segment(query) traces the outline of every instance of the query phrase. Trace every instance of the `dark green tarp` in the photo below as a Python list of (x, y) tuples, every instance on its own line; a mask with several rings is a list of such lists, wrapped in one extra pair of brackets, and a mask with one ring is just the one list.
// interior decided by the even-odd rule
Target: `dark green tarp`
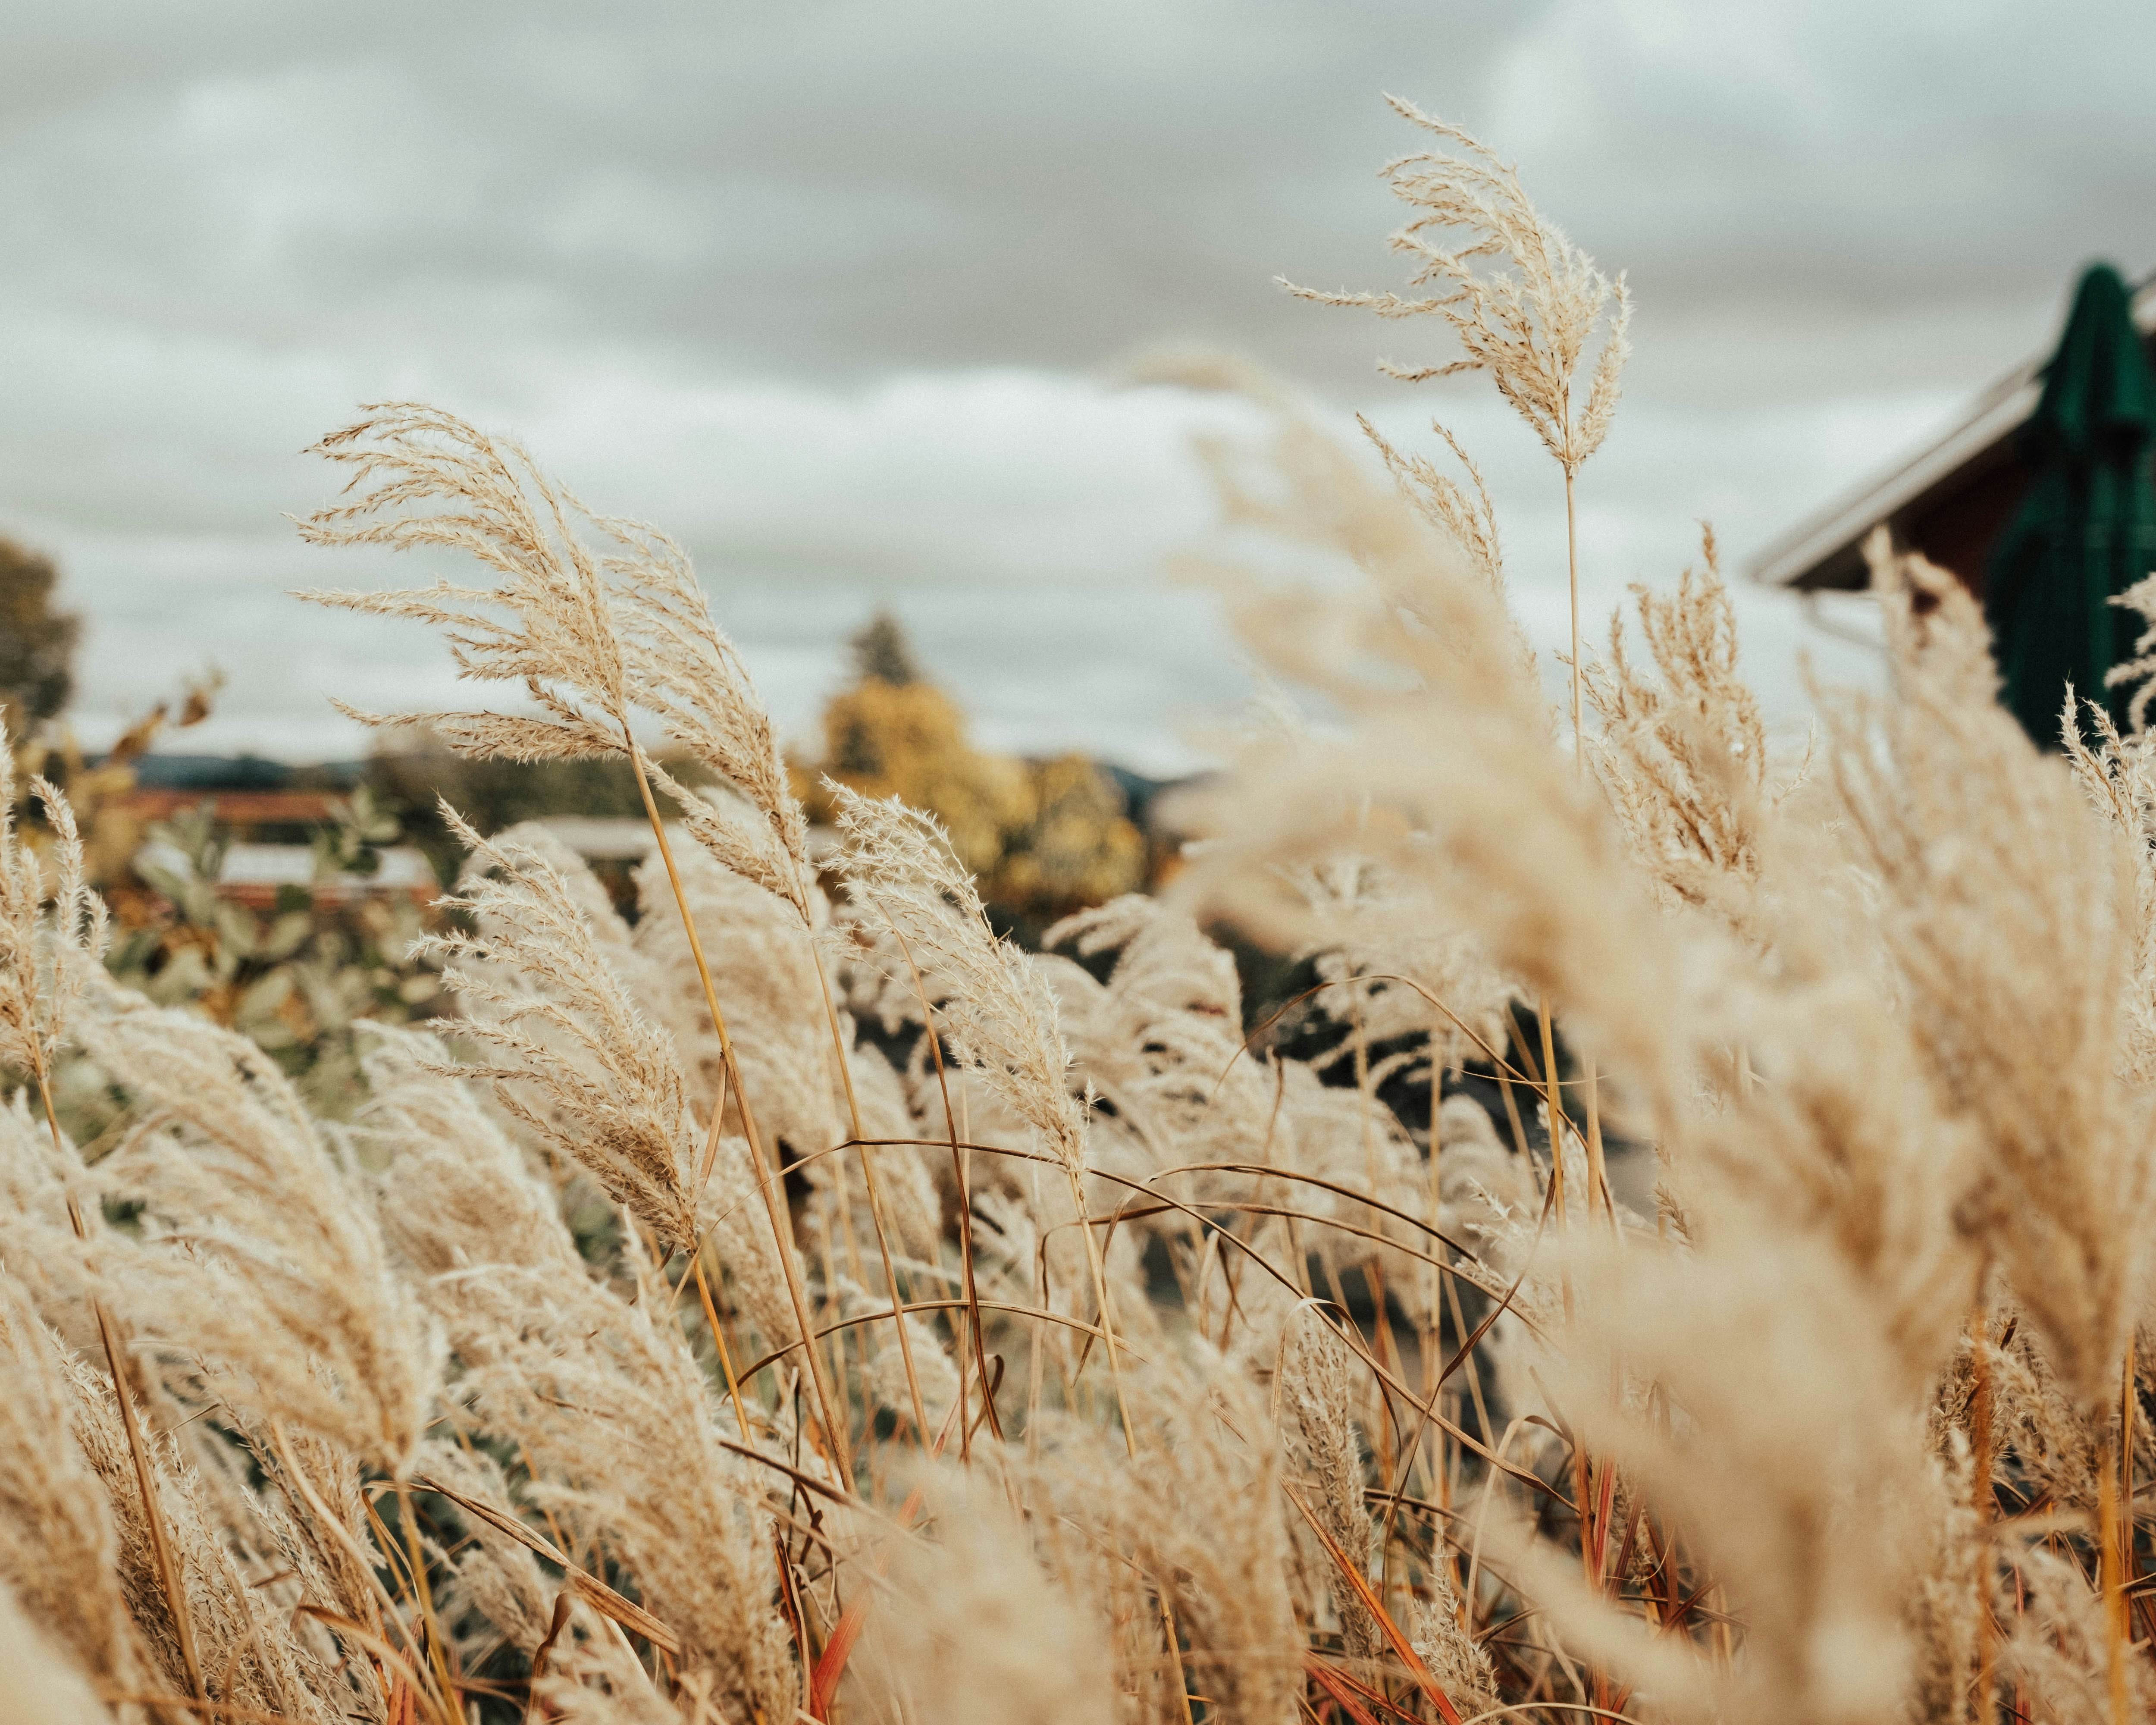
[(2030, 475), (2027, 495), (1995, 545), (1986, 568), (1986, 593), (2005, 702), (2040, 747), (2058, 747), (2065, 688), (2108, 704), (2123, 725), (2129, 690), (2105, 691), (2104, 673), (2130, 654), (2143, 621), (2109, 600), (2156, 568), (2156, 485), (2151, 480), (2151, 443), (2156, 437), (2156, 382), (2131, 317), (2128, 291), (2115, 269), (2097, 264), (2082, 275), (2059, 348), (2046, 367), (2040, 403), (2016, 438), (2016, 449)]

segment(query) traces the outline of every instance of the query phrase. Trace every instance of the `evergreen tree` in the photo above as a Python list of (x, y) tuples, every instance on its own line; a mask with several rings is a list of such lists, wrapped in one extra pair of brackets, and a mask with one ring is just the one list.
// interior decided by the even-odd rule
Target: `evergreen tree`
[(924, 680), (902, 628), (888, 611), (880, 610), (850, 640), (857, 683), (880, 681), (895, 687), (905, 687)]

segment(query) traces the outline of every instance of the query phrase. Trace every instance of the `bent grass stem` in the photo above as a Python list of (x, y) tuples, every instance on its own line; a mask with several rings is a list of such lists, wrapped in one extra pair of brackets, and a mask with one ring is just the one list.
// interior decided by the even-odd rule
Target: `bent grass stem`
[[(798, 1327), (803, 1338), (814, 1333), (788, 1219), (740, 1074), (733, 1045), (701, 940), (644, 762), (641, 749), (624, 724), (624, 740), (646, 814), (679, 911), (721, 1050), (723, 1068), (736, 1098)], [(832, 1448), (834, 1462), (850, 1488), (853, 1475), (847, 1430), (836, 1418), (817, 1352), (812, 1345), (803, 1352), (817, 1401), (819, 1420)]]

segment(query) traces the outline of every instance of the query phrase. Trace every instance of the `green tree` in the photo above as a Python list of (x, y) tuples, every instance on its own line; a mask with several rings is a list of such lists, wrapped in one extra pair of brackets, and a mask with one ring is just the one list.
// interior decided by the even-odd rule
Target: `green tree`
[(21, 740), (64, 708), (73, 691), (72, 659), (80, 634), (80, 618), (55, 609), (52, 603), (58, 571), (50, 559), (6, 538), (0, 538), (0, 708), (9, 738)]

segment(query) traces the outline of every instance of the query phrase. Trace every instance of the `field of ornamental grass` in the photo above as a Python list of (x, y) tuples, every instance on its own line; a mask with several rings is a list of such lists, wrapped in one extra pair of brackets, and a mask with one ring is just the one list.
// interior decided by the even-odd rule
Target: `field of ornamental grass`
[[(28, 1721), (1067, 1725), (1625, 1720), (1671, 1725), (2119, 1724), (2156, 1708), (2156, 1559), (2145, 1520), (2156, 1200), (2156, 746), (2137, 734), (2041, 756), (1998, 704), (1984, 619), (1950, 578), (1881, 547), (1874, 564), (1897, 685), (1885, 701), (1827, 693), (1810, 752), (1771, 759), (1712, 557), (1573, 655), (1557, 707), (1508, 613), (1496, 513), (1464, 449), (1346, 448), (1266, 379), (1219, 363), (1181, 381), (1250, 397), (1270, 435), (1207, 451), (1230, 518), (1293, 556), (1209, 574), (1253, 657), (1327, 716), (1270, 702), (1211, 792), (1210, 833), (1163, 897), (1124, 896), (1062, 922), (1034, 953), (1001, 941), (932, 819), (830, 787), (839, 845), (816, 859), (769, 720), (683, 553), (656, 528), (590, 513), (516, 447), (425, 405), (377, 404), (317, 446), (343, 490), (300, 528), (311, 543), (407, 549), (466, 583), (311, 598), (431, 627), (490, 706), (419, 716), (471, 757), (630, 762), (658, 841), (632, 918), (542, 829), (475, 834), (456, 894), (420, 942), (457, 1006), (421, 1027), (359, 1025), (357, 1106), (330, 1120), (246, 1037), (116, 981), (64, 797), (29, 783), (0, 845), (0, 1716)], [(1569, 501), (1618, 408), (1628, 301), (1471, 137), (1396, 103), (1424, 147), (1391, 165), (1406, 295), (1308, 295), (1376, 311), (1450, 369), (1481, 370), (1536, 429)], [(1251, 1037), (1219, 926), (1313, 957), (1324, 1053)], [(94, 1142), (74, 1142), (55, 1094), (103, 1099)]]

